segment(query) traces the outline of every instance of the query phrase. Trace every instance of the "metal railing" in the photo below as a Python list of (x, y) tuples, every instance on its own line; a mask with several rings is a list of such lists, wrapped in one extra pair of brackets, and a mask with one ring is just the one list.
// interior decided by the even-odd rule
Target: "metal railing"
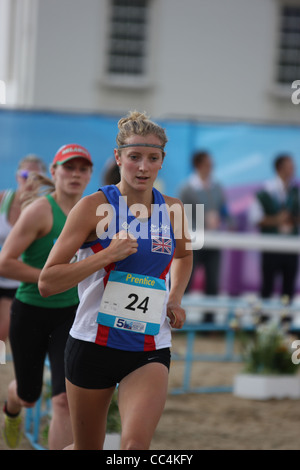
[[(187, 315), (187, 319), (185, 324), (181, 330), (173, 330), (173, 334), (186, 334), (186, 346), (184, 354), (173, 354), (172, 359), (176, 361), (183, 361), (184, 367), (182, 387), (171, 389), (171, 394), (190, 393), (232, 392), (232, 386), (223, 386), (201, 387), (195, 388), (191, 386), (192, 367), (194, 362), (199, 361), (207, 362), (211, 361), (216, 362), (234, 362), (242, 360), (241, 356), (236, 354), (234, 350), (237, 332), (242, 330), (250, 332), (255, 330), (261, 318), (265, 321), (275, 321), (279, 324), (288, 319), (290, 324), (289, 329), (290, 332), (300, 332), (300, 303), (295, 302), (289, 305), (286, 303), (286, 299), (278, 299), (262, 300), (258, 298), (232, 298), (219, 296), (217, 297), (203, 297), (191, 294), (184, 296), (182, 304), (186, 310)], [(197, 335), (204, 332), (220, 332), (224, 334), (224, 344), (225, 348), (223, 354), (196, 354), (194, 351), (196, 341), (201, 341), (201, 337)], [(203, 323), (202, 318), (203, 312), (207, 311), (215, 313), (215, 320), (211, 323)]]

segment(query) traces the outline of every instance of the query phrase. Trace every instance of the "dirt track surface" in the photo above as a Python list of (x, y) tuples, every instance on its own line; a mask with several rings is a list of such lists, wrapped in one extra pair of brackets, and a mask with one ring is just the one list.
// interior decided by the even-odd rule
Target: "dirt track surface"
[[(300, 405), (299, 400), (276, 400), (260, 401), (237, 398), (231, 393), (189, 393), (173, 395), (172, 391), (181, 387), (185, 365), (180, 361), (172, 361), (170, 373), (169, 393), (165, 408), (151, 445), (151, 450), (300, 450), (299, 428), (300, 418)], [(241, 370), (243, 364), (230, 362), (195, 362), (193, 365), (190, 386), (195, 387), (232, 385), (234, 375)], [(198, 336), (195, 349), (197, 352), (214, 353), (224, 351), (224, 339), (219, 336)], [(1, 410), (6, 396), (7, 385), (13, 377), (13, 369), (11, 361), (4, 365), (0, 365), (0, 402)], [(185, 337), (181, 334), (174, 335), (173, 351), (182, 354), (185, 350)], [(30, 444), (24, 436), (19, 449), (33, 450)], [(0, 450), (7, 449), (1, 434), (0, 439)], [(0, 425), (2, 429), (3, 413), (0, 412)]]

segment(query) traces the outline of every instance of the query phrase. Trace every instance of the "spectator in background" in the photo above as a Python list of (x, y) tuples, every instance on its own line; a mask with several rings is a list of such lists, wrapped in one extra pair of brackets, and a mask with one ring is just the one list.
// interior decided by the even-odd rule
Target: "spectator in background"
[[(266, 182), (263, 188), (257, 192), (255, 200), (250, 208), (249, 219), (252, 224), (258, 226), (262, 234), (293, 235), (299, 234), (300, 212), (300, 194), (299, 189), (293, 181), (295, 170), (294, 162), (291, 155), (283, 154), (276, 157), (274, 161), (274, 169), (276, 173), (276, 178), (270, 181)], [(262, 284), (260, 294), (262, 298), (269, 298), (272, 294), (274, 290), (275, 279), (279, 274), (282, 280), (281, 292), (282, 296), (287, 296), (290, 301), (292, 300), (295, 292), (295, 286), (298, 269), (299, 253), (266, 252), (261, 252), (261, 268)]]
[[(196, 151), (192, 158), (192, 163), (194, 171), (186, 182), (181, 187), (179, 193), (179, 197), (184, 204), (190, 204), (195, 207), (198, 204), (204, 204), (204, 230), (219, 230), (222, 224), (225, 220), (229, 220), (229, 215), (226, 203), (224, 192), (221, 185), (212, 179), (213, 162), (209, 153), (205, 151)], [(189, 283), (186, 292), (190, 291), (193, 280), (193, 275), (196, 267), (200, 265), (203, 266), (205, 275), (205, 294), (214, 296), (218, 294), (219, 290), (219, 279), (221, 255), (221, 251), (218, 249), (203, 248), (198, 250), (193, 250), (193, 272)], [(210, 312), (205, 315), (204, 321), (212, 321), (212, 316)], [(194, 219), (191, 223), (194, 232), (196, 227)], [(193, 209), (193, 219), (195, 216), (195, 212)]]
[[(48, 172), (45, 164), (40, 158), (33, 154), (29, 154), (20, 160), (16, 173), (17, 189), (7, 189), (0, 192), (0, 251), (5, 240), (19, 216), (21, 211), (22, 202), (24, 202), (24, 197), (25, 191), (29, 189), (27, 184), (28, 176), (33, 172), (44, 174)], [(6, 341), (8, 336), (11, 304), (16, 292), (16, 290), (19, 285), (19, 281), (0, 277), (0, 341)]]

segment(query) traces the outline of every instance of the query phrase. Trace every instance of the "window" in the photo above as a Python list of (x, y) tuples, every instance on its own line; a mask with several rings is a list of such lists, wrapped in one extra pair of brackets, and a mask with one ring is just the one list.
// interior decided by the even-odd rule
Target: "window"
[(144, 77), (146, 73), (147, 51), (147, 35), (149, 0), (112, 0), (111, 16), (109, 37), (107, 73), (110, 76), (121, 77)]
[(290, 87), (293, 81), (300, 78), (300, 6), (288, 5), (283, 5), (281, 8), (281, 22), (279, 44), (279, 49), (277, 73), (277, 83), (281, 85), (287, 85)]

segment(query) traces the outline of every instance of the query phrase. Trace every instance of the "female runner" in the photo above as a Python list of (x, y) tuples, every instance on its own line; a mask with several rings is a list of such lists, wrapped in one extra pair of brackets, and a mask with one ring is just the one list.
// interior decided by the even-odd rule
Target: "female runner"
[[(163, 411), (167, 394), (171, 339), (171, 327), (181, 328), (185, 320), (185, 312), (181, 305), (181, 300), (191, 273), (192, 263), (192, 253), (188, 246), (189, 238), (184, 229), (185, 218), (182, 204), (178, 200), (161, 194), (153, 185), (164, 160), (167, 138), (164, 130), (145, 115), (137, 112), (133, 112), (118, 122), (119, 130), (115, 158), (120, 170), (121, 181), (116, 185), (104, 186), (97, 192), (82, 199), (70, 213), (64, 229), (51, 252), (39, 279), (39, 288), (42, 296), (49, 296), (79, 284), (80, 302), (67, 344), (65, 358), (67, 389), (74, 439), (74, 449), (102, 449), (105, 436), (106, 420), (110, 401), (117, 383), (119, 407), (122, 426), (121, 449), (148, 449), (156, 427)], [(73, 264), (68, 263), (79, 249), (78, 262)]]
[(48, 354), (51, 371), (52, 415), (49, 432), (48, 444), (50, 449), (61, 449), (73, 442), (65, 385), (64, 364), (64, 350), (69, 331), (74, 319), (79, 299), (76, 285), (64, 292), (46, 299), (40, 295), (37, 284), (41, 270), (66, 221), (67, 215), (81, 197), (90, 179), (92, 166), (90, 154), (85, 148), (76, 144), (68, 144), (58, 149), (51, 166), (52, 181), (39, 174), (33, 175), (33, 183), (32, 199), (41, 187), (48, 187), (50, 193), (30, 202), (28, 193), (26, 193), (28, 205), (24, 208), (4, 244), (0, 256), (0, 275), (21, 281), (12, 305), (9, 340), (11, 345), (16, 379), (9, 384), (7, 400), (4, 407), (5, 418), (3, 435), (9, 447), (14, 448), (18, 446), (21, 434), (21, 407), (32, 407), (41, 396), (45, 358)]

